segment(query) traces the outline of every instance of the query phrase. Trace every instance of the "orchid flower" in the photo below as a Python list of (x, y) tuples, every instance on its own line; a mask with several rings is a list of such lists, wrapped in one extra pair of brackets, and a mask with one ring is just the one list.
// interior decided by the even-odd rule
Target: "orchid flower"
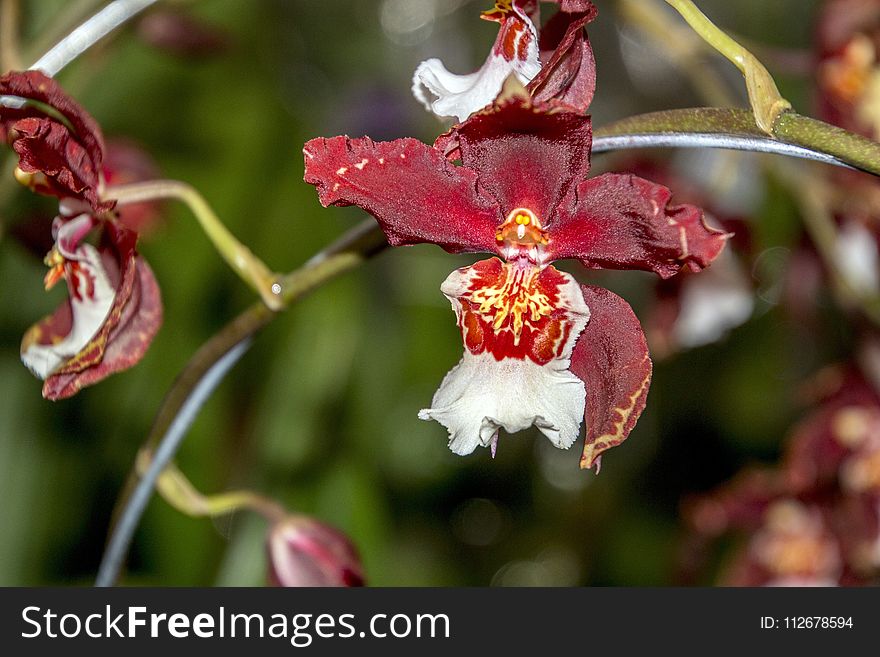
[(590, 102), (595, 86), (595, 68), (591, 50), (583, 28), (598, 12), (589, 0), (547, 0), (561, 5), (560, 10), (539, 33), (539, 0), (496, 0), (493, 9), (482, 13), (481, 18), (499, 23), (499, 32), (487, 58), (478, 71), (464, 75), (450, 73), (439, 59), (431, 58), (421, 63), (414, 72), (412, 90), (417, 100), (439, 117), (452, 117), (460, 122), (492, 102), (498, 94), (505, 80), (512, 74), (539, 99), (554, 97), (565, 100), (569, 105), (585, 109)]
[[(82, 388), (139, 362), (162, 322), (162, 308), (158, 286), (148, 265), (136, 252), (137, 234), (118, 220), (114, 201), (103, 198), (105, 145), (98, 124), (52, 80), (37, 70), (20, 73), (10, 73), (0, 78), (0, 94), (19, 97), (32, 102), (19, 108), (0, 107), (0, 137), (9, 142), (20, 158), (15, 178), (35, 191), (59, 198), (59, 213), (52, 225), (54, 245), (45, 260), (49, 270), (44, 281), (47, 289), (65, 279), (69, 295), (65, 303), (26, 332), (20, 349), (23, 362), (37, 376), (44, 380), (43, 397), (54, 400), (71, 396)], [(46, 112), (33, 102), (52, 108)], [(95, 234), (95, 245), (86, 239)]]
[(429, 408), (420, 411), (420, 418), (437, 420), (448, 429), (451, 451), (464, 456), (479, 446), (496, 446), (500, 428), (512, 433), (534, 425), (559, 448), (569, 448), (578, 438), (581, 421), (586, 417), (587, 437), (581, 467), (598, 466), (601, 453), (625, 440), (644, 407), (652, 369), (642, 328), (628, 304), (606, 289), (578, 284), (572, 276), (550, 265), (555, 260), (575, 258), (588, 268), (639, 269), (670, 277), (685, 267), (698, 272), (720, 253), (727, 235), (707, 226), (698, 207), (670, 205), (670, 190), (629, 174), (608, 174), (588, 179), (591, 139), (590, 118), (557, 101), (537, 101), (511, 76), (493, 105), (439, 138), (432, 148), (412, 138), (385, 142), (344, 137), (314, 139), (305, 145), (305, 181), (317, 187), (322, 205), (357, 205), (373, 215), (393, 246), (429, 242), (452, 252), (489, 252), (494, 257), (454, 271), (440, 287), (454, 309), (465, 347), (462, 361), (445, 377)]

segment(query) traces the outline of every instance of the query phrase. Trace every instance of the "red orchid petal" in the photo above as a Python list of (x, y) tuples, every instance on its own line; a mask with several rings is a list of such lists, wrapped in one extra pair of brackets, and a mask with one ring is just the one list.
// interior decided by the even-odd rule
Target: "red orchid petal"
[(162, 307), (159, 289), (152, 271), (135, 250), (136, 234), (124, 228), (108, 223), (106, 229), (107, 244), (101, 251), (114, 251), (105, 260), (116, 260), (119, 264), (118, 285), (113, 305), (103, 325), (87, 346), (45, 380), (42, 396), (51, 400), (67, 399), (84, 387), (94, 384), (114, 373), (130, 368), (142, 358), (162, 322)]
[(528, 97), (516, 92), (509, 95), (505, 90), (493, 106), (477, 114), (438, 139), (437, 147), (447, 150), (456, 144), (464, 166), (478, 172), (480, 188), (496, 199), (505, 214), (518, 207), (530, 208), (544, 225), (573, 183), (585, 177), (589, 170), (592, 135), (589, 117), (560, 110), (564, 107), (551, 103), (533, 103)]
[(541, 30), (540, 41), (541, 59), (544, 63), (540, 72), (526, 87), (537, 101), (558, 100), (582, 112), (586, 111), (592, 100), (596, 82), (595, 60), (584, 27), (596, 17), (597, 10), (591, 3), (585, 2), (590, 8), (580, 13), (567, 13), (564, 9), (551, 18)]
[(580, 182), (558, 208), (552, 224), (546, 227), (551, 237), (547, 250), (552, 259), (576, 258), (589, 268), (636, 269), (652, 271), (665, 279), (686, 267), (695, 272), (705, 268), (719, 255), (728, 235), (706, 225), (701, 209), (690, 205), (669, 206), (671, 193), (668, 188), (628, 174), (605, 174)]
[(103, 154), (103, 138), (98, 124), (82, 107), (66, 94), (56, 82), (39, 71), (27, 71), (22, 73), (13, 72), (0, 77), (0, 94), (16, 96), (46, 104), (62, 115), (72, 128), (31, 106), (16, 108), (0, 107), (0, 124), (3, 138), (11, 138), (13, 147), (20, 157), (19, 167), (26, 173), (42, 173), (46, 178), (36, 177), (33, 186), (36, 191), (62, 198), (85, 198), (98, 213), (113, 208), (113, 203), (102, 202), (97, 198)]
[(571, 372), (584, 382), (586, 391), (586, 442), (580, 464), (585, 469), (598, 465), (604, 451), (623, 442), (635, 425), (645, 405), (652, 374), (652, 365), (644, 334), (637, 318), (628, 304), (618, 296), (603, 288), (583, 285), (581, 289), (591, 314), (589, 322), (576, 343), (571, 360)]
[(594, 17), (598, 10), (590, 0), (544, 0), (549, 2), (553, 2), (560, 5), (560, 11), (567, 13), (591, 13)]
[(376, 217), (390, 244), (396, 246), (428, 242), (438, 244), (450, 252), (496, 252), (495, 228), (503, 219), (500, 210), (491, 199), (477, 194), (477, 175), (467, 168), (454, 166), (441, 152), (414, 139), (400, 139), (390, 142), (375, 142), (367, 137), (356, 139), (341, 136), (328, 139), (314, 139), (305, 144), (305, 181), (317, 187), (322, 205), (357, 205)]

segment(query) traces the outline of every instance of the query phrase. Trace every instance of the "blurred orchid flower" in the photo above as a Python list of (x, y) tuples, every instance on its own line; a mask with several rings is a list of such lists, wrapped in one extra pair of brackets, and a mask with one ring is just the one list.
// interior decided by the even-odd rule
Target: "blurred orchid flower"
[[(45, 280), (47, 289), (65, 279), (70, 297), (57, 310), (27, 331), (21, 345), (22, 360), (35, 375), (44, 380), (43, 396), (55, 400), (71, 396), (82, 388), (139, 362), (163, 320), (159, 290), (151, 270), (135, 249), (138, 234), (118, 222), (114, 201), (103, 198), (105, 148), (100, 128), (91, 116), (61, 89), (55, 81), (36, 70), (20, 73), (10, 73), (0, 78), (0, 94), (19, 97), (30, 102), (19, 108), (0, 106), (0, 137), (9, 142), (19, 157), (16, 179), (39, 193), (59, 198), (59, 213), (52, 225), (54, 245), (45, 260), (49, 270)], [(95, 234), (95, 245), (85, 240)], [(47, 112), (34, 102), (52, 109)]]

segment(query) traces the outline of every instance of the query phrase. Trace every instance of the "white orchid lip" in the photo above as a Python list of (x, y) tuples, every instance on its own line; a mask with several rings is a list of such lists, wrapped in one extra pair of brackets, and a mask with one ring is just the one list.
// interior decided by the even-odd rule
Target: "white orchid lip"
[(55, 335), (45, 335), (42, 325), (46, 320), (35, 326), (26, 334), (22, 344), (21, 357), (24, 364), (38, 377), (44, 380), (70, 359), (80, 353), (98, 332), (105, 321), (114, 303), (116, 291), (112, 285), (99, 252), (93, 245), (80, 242), (94, 225), (94, 218), (86, 213), (67, 221), (57, 221), (53, 229), (56, 239), (56, 244), (47, 256), (46, 262), (50, 269), (46, 276), (47, 290), (63, 278), (67, 282), (69, 294), (70, 320), (69, 331), (60, 339)]
[(583, 382), (569, 371), (571, 354), (577, 339), (586, 326), (590, 314), (579, 286), (572, 277), (551, 267), (539, 267), (525, 261), (506, 263), (494, 258), (452, 272), (440, 288), (456, 312), (465, 346), (463, 358), (446, 376), (432, 401), (432, 407), (419, 412), (420, 419), (439, 421), (449, 431), (449, 447), (455, 454), (470, 454), (476, 447), (493, 445), (501, 428), (512, 434), (535, 425), (558, 448), (567, 449), (577, 440), (584, 415), (586, 394)]
[(529, 83), (540, 71), (537, 28), (529, 15), (514, 2), (508, 2), (494, 12), (499, 17), (490, 19), (501, 23), (499, 34), (488, 57), (480, 68), (473, 73), (461, 75), (450, 72), (438, 58), (431, 58), (421, 63), (414, 72), (412, 90), (415, 97), (430, 111), (442, 118), (452, 117), (461, 122), (493, 101), (501, 90), (503, 83), (513, 72), (523, 85)]

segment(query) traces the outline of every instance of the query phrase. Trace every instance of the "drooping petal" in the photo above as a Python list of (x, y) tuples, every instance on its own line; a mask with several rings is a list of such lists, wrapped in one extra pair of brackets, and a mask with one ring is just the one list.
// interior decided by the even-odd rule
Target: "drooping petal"
[(464, 75), (453, 74), (436, 58), (429, 59), (421, 63), (414, 72), (412, 90), (416, 98), (430, 111), (440, 117), (453, 117), (460, 123), (474, 112), (481, 109), (493, 101), (500, 91), (505, 80), (510, 74), (515, 74), (522, 83), (526, 84), (538, 74), (540, 67), (537, 30), (530, 14), (538, 9), (536, 0), (514, 0), (505, 2), (497, 2), (494, 11), (484, 13), (482, 17), (500, 23), (499, 33), (487, 59), (478, 71)]
[(56, 249), (66, 243), (62, 264), (70, 293), (68, 301), (53, 314), (30, 329), (22, 339), (22, 360), (39, 377), (45, 379), (43, 394), (47, 399), (56, 400), (68, 397), (111, 374), (132, 366), (142, 358), (162, 321), (162, 309), (158, 287), (150, 269), (135, 251), (136, 234), (107, 221), (104, 225), (104, 237), (98, 250), (89, 244), (78, 244), (72, 254), (69, 249), (76, 243), (69, 236), (76, 234), (83, 236), (80, 224), (94, 219), (87, 214), (60, 224)]
[(104, 146), (100, 128), (93, 118), (77, 103), (65, 93), (55, 81), (38, 71), (28, 71), (21, 73), (14, 72), (0, 77), (0, 95), (16, 96), (48, 105), (63, 116), (67, 124), (29, 105), (19, 108), (0, 107), (0, 130), (20, 157), (19, 168), (28, 176), (28, 183), (37, 192), (63, 198), (71, 197), (86, 199), (97, 213), (113, 208), (113, 202), (102, 202), (98, 197)]
[(448, 429), (450, 450), (458, 454), (469, 454), (478, 446), (489, 446), (502, 428), (510, 434), (536, 425), (558, 448), (569, 448), (577, 438), (584, 411), (584, 385), (569, 370), (571, 349), (590, 317), (579, 287), (572, 277), (553, 268), (528, 268), (491, 259), (454, 271), (440, 287), (455, 311), (465, 347), (463, 358), (446, 376), (432, 401), (432, 407), (418, 413), (421, 419), (438, 421)]
[(519, 207), (529, 208), (545, 226), (554, 210), (572, 186), (586, 176), (589, 170), (592, 134), (590, 118), (565, 109), (561, 104), (532, 102), (525, 89), (509, 78), (502, 92), (492, 107), (475, 115), (465, 123), (439, 138), (436, 146), (445, 152), (458, 151), (464, 166), (478, 172), (480, 189), (495, 198), (505, 213)]
[(47, 379), (43, 391), (44, 398), (54, 400), (68, 398), (83, 388), (99, 382), (112, 374), (131, 368), (142, 359), (162, 323), (163, 313), (160, 291), (151, 268), (141, 256), (137, 254), (134, 265), (136, 278), (128, 302), (124, 305), (119, 322), (109, 331), (100, 361), (79, 370), (81, 363), (62, 368)]
[(586, 442), (580, 464), (582, 468), (598, 467), (603, 452), (623, 442), (632, 430), (645, 406), (652, 373), (652, 365), (644, 334), (638, 319), (625, 301), (606, 289), (586, 285), (581, 287), (584, 300), (591, 311), (590, 320), (574, 347), (571, 359), (571, 370), (586, 386)]
[(401, 139), (390, 142), (374, 142), (368, 138), (352, 139), (340, 136), (328, 139), (314, 139), (305, 144), (305, 181), (317, 187), (322, 205), (357, 205), (376, 217), (390, 244), (396, 246), (428, 242), (438, 244), (449, 252), (492, 252), (496, 251), (495, 228), (502, 220), (501, 211), (492, 199), (478, 193), (476, 173), (464, 167), (456, 167), (444, 157), (443, 153), (414, 139)]
[(586, 2), (584, 7), (575, 13), (569, 13), (563, 2), (563, 10), (554, 15), (541, 30), (539, 43), (542, 67), (539, 72), (526, 87), (536, 101), (558, 100), (582, 112), (586, 111), (592, 101), (596, 82), (595, 59), (584, 28), (598, 14), (591, 2)]
[(668, 188), (629, 174), (606, 174), (580, 182), (566, 197), (557, 209), (551, 224), (544, 226), (551, 238), (546, 250), (552, 259), (576, 258), (589, 268), (636, 269), (651, 271), (666, 279), (686, 267), (693, 271), (698, 271), (708, 266), (721, 251), (729, 235), (707, 225), (701, 210), (693, 205), (670, 205), (671, 192)]

